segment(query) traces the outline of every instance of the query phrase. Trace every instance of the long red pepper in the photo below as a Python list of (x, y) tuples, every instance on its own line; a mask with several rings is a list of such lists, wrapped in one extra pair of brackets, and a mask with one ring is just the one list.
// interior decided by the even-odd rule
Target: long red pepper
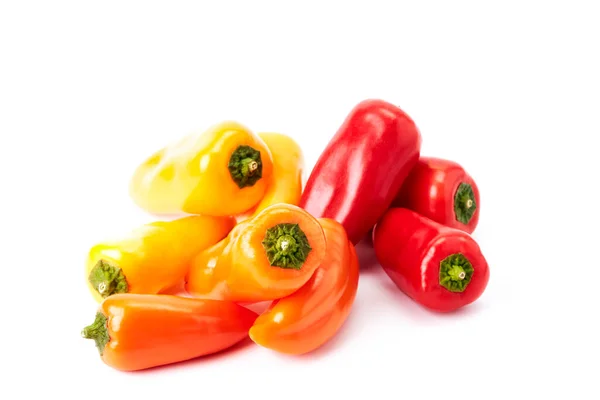
[(393, 203), (393, 207), (401, 207), (408, 208), (439, 223), (471, 233), (475, 230), (478, 223), (481, 206), (479, 190), (475, 182), (462, 166), (453, 161), (438, 158), (426, 157), (421, 157), (404, 182), (397, 197)]
[(420, 133), (412, 119), (398, 107), (382, 100), (370, 99), (361, 102), (352, 110), (322, 153), (311, 173), (300, 201), (300, 206), (316, 217), (333, 219), (341, 223), (346, 230), (350, 241), (354, 244), (358, 243), (371, 229), (392, 203), (406, 177), (419, 158), (422, 139)]
[(384, 270), (401, 291), (420, 304), (435, 311), (449, 312), (472, 303), (482, 295), (489, 281), (489, 270), (487, 262), (475, 240), (468, 234), (460, 230), (444, 226), (413, 211), (402, 208), (391, 208), (376, 225), (373, 232), (373, 240), (376, 257)]

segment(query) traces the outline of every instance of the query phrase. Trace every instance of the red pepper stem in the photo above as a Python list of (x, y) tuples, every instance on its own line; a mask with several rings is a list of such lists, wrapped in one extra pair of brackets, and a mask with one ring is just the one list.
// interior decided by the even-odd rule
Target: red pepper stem
[(470, 283), (474, 270), (469, 260), (464, 255), (457, 253), (448, 256), (440, 262), (439, 277), (439, 281), (440, 285), (451, 292), (463, 292)]
[(475, 200), (475, 196), (471, 185), (463, 182), (459, 186), (455, 194), (454, 199), (454, 206), (455, 216), (456, 220), (464, 224), (468, 224), (471, 219), (475, 213), (477, 206)]

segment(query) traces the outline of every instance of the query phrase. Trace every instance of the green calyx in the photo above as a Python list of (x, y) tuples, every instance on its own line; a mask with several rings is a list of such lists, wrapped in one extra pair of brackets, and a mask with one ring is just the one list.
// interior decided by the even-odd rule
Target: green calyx
[(93, 339), (100, 354), (102, 356), (105, 347), (110, 340), (108, 332), (107, 321), (107, 317), (101, 313), (97, 311), (94, 322), (90, 325), (84, 328), (81, 333), (82, 337), (89, 339)]
[(456, 220), (464, 224), (468, 224), (475, 212), (477, 208), (477, 206), (473, 190), (470, 184), (465, 183), (461, 183), (458, 188), (455, 195), (454, 200), (454, 206), (455, 216)]
[(246, 145), (239, 145), (232, 154), (228, 163), (228, 167), (231, 177), (240, 189), (252, 186), (262, 177), (262, 164), (260, 151)]
[(466, 257), (459, 253), (453, 254), (447, 257), (440, 262), (439, 281), (441, 286), (452, 292), (463, 292), (471, 281), (474, 270), (470, 262)]
[(91, 270), (88, 279), (93, 288), (104, 298), (117, 293), (127, 293), (128, 289), (128, 284), (125, 276), (119, 267), (101, 258)]
[(265, 237), (262, 243), (271, 266), (283, 268), (300, 270), (303, 264), (306, 260), (311, 250), (310, 244), (305, 234), (300, 228), (298, 224), (282, 223), (267, 229)]

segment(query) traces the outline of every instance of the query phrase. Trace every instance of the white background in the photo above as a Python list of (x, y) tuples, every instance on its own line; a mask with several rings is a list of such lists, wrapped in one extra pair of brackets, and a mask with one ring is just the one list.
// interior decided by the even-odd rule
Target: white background
[[(2, 300), (0, 326), (1, 399), (73, 394), (83, 399), (226, 398), (341, 398), (350, 394), (372, 398), (541, 398), (549, 393), (572, 399), (599, 398), (598, 369), (599, 204), (600, 30), (593, 1), (413, 2), (358, 2), (175, 2), (54, 2), (2, 1), (0, 7), (0, 175)], [(399, 105), (415, 119), (423, 135), (422, 154), (450, 158), (461, 163), (476, 179), (482, 194), (480, 226), (474, 234), (491, 266), (491, 281), (480, 301), (452, 315), (436, 315), (421, 308), (401, 294), (365, 252), (359, 292), (350, 318), (335, 340), (314, 354), (302, 357), (284, 357), (251, 344), (222, 355), (139, 373), (120, 373), (102, 364), (92, 342), (79, 338), (81, 328), (92, 321), (96, 307), (84, 283), (83, 264), (88, 248), (97, 241), (154, 219), (133, 206), (126, 189), (132, 169), (147, 155), (172, 140), (225, 119), (236, 119), (256, 131), (279, 131), (293, 136), (303, 147), (309, 172), (324, 146), (356, 102), (375, 96)]]

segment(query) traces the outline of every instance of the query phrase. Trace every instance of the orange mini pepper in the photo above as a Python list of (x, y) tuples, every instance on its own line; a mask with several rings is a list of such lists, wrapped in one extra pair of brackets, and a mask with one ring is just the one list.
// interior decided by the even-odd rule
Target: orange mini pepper
[(300, 289), (287, 297), (274, 301), (266, 311), (258, 317), (249, 333), (252, 340), (259, 345), (282, 353), (299, 354), (311, 352), (324, 344), (336, 334), (347, 318), (356, 296), (359, 278), (359, 265), (354, 246), (350, 242), (342, 225), (332, 219), (318, 219), (324, 230), (327, 242), (327, 255), (309, 281)]
[(175, 214), (182, 213), (221, 216), (235, 215), (246, 212), (257, 204), (263, 197), (272, 172), (272, 156), (264, 141), (246, 127), (236, 122), (227, 121), (213, 126), (206, 130), (190, 134), (179, 141), (169, 145), (154, 154), (137, 167), (130, 181), (130, 196), (139, 207), (153, 214)]
[(257, 313), (231, 302), (188, 298), (162, 294), (155, 295), (133, 294), (116, 294), (103, 301), (93, 323), (82, 330), (82, 337), (89, 339), (93, 339), (104, 363), (113, 368), (124, 371), (134, 371), (183, 361), (218, 352), (232, 346), (247, 337), (249, 328), (257, 317)]
[(170, 221), (157, 221), (141, 226), (118, 240), (106, 241), (93, 246), (89, 252), (86, 264), (86, 282), (95, 299), (100, 302), (105, 298), (116, 293), (132, 293), (155, 294), (181, 283), (187, 273), (190, 262), (196, 254), (225, 238), (235, 225), (235, 220), (231, 217), (189, 216)]
[(263, 198), (256, 206), (241, 219), (250, 218), (255, 216), (267, 207), (279, 203), (285, 203), (295, 205), (299, 204), (302, 193), (302, 181), (304, 169), (304, 156), (301, 148), (298, 143), (285, 134), (266, 132), (257, 134), (265, 142), (271, 153), (273, 162), (273, 173)]
[(243, 302), (255, 302), (272, 300), (289, 295), (304, 285), (310, 278), (325, 256), (326, 244), (324, 232), (318, 221), (304, 210), (294, 205), (280, 203), (268, 207), (254, 217), (237, 225), (223, 241), (198, 254), (191, 264), (186, 281), (186, 289), (190, 294), (200, 297)]

